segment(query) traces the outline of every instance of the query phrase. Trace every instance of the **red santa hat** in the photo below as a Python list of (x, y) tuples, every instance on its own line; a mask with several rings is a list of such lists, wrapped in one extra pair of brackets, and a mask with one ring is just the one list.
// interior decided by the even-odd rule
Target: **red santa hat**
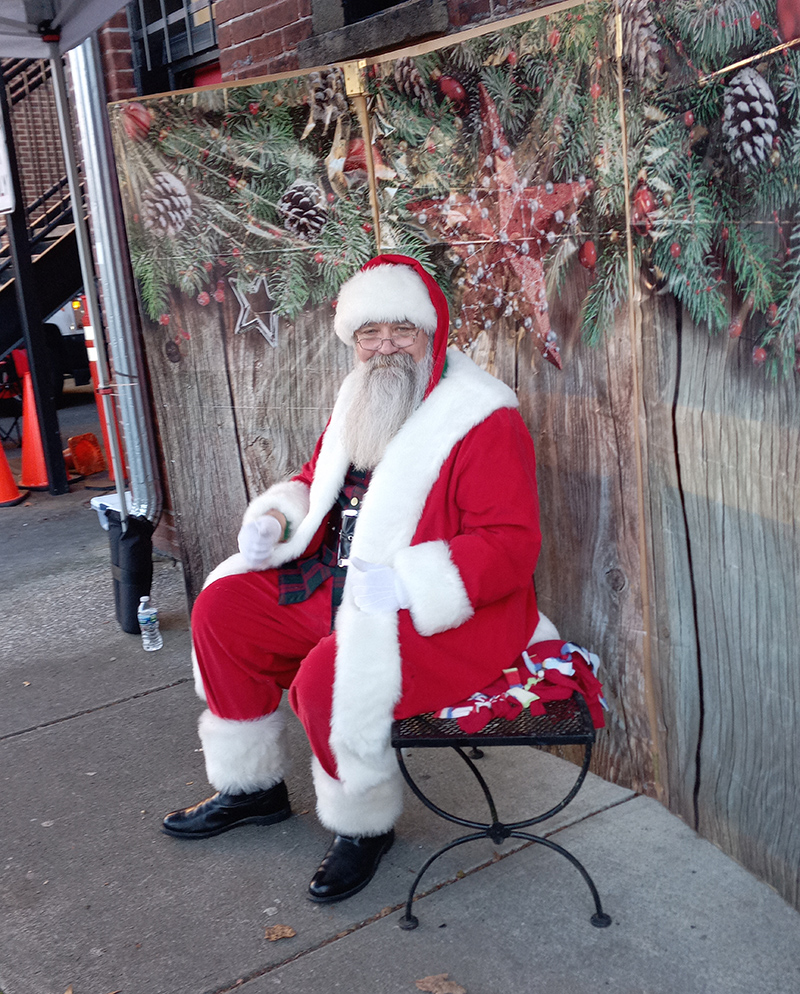
[(449, 328), (449, 311), (446, 299), (439, 285), (417, 260), (407, 256), (386, 254), (377, 256), (368, 262), (340, 288), (333, 328), (344, 344), (353, 345), (355, 330), (369, 322), (395, 322), (409, 321), (433, 337), (433, 370), (426, 396), (441, 377), (444, 366)]

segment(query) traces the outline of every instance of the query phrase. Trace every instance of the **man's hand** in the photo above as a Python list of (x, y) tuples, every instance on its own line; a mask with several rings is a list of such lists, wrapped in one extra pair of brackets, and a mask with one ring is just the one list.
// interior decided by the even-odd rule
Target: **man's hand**
[(238, 543), (239, 549), (247, 564), (252, 569), (263, 569), (268, 566), (270, 557), (282, 535), (283, 529), (280, 522), (274, 516), (267, 514), (242, 526), (238, 536)]
[(370, 563), (351, 556), (349, 585), (353, 593), (354, 601), (358, 608), (368, 614), (388, 613), (410, 607), (410, 599), (407, 591), (399, 576), (391, 567)]

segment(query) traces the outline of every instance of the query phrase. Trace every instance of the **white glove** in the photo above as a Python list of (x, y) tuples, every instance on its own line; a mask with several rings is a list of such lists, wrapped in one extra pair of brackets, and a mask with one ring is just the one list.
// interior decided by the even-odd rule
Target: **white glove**
[(271, 515), (265, 515), (243, 525), (238, 535), (238, 543), (239, 549), (249, 568), (258, 570), (268, 567), (271, 554), (282, 535), (282, 527), (279, 521)]
[(352, 591), (356, 606), (367, 614), (388, 613), (410, 606), (409, 594), (399, 576), (393, 568), (367, 562), (351, 556), (348, 583)]

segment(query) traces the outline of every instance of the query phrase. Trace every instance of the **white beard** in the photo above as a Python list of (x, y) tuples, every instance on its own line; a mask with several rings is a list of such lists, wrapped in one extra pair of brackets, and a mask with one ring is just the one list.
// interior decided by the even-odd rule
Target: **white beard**
[(418, 363), (405, 353), (379, 354), (365, 362), (358, 362), (355, 372), (356, 384), (344, 423), (344, 443), (351, 462), (357, 470), (373, 470), (381, 459), (387, 445), (407, 419), (421, 403), (432, 372), (432, 350), (430, 344), (426, 356)]

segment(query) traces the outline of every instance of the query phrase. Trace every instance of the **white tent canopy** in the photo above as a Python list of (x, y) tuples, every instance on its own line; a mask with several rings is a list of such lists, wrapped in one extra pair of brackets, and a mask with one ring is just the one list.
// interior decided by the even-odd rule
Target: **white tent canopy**
[(79, 44), (126, 5), (120, 0), (0, 0), (0, 58), (49, 58), (51, 54), (47, 44), (40, 38), (39, 25), (48, 21), (52, 29), (60, 34), (59, 46), (62, 53)]

